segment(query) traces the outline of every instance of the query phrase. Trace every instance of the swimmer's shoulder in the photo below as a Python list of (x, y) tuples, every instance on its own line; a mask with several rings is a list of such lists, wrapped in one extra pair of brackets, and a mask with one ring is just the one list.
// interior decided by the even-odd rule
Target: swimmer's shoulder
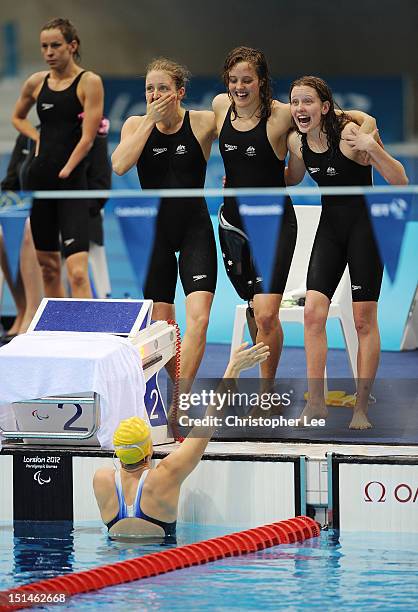
[(123, 125), (122, 129), (121, 136), (127, 136), (133, 134), (144, 122), (146, 115), (134, 115), (127, 118)]
[(96, 471), (93, 478), (93, 486), (95, 483), (99, 483), (114, 482), (114, 478), (115, 472), (114, 468), (103, 467), (96, 470)]
[(216, 95), (212, 103), (212, 108), (215, 113), (216, 114), (220, 113), (225, 112), (227, 111), (230, 105), (230, 100), (227, 94), (226, 93), (222, 93), (217, 95)]
[(115, 472), (114, 468), (99, 468), (95, 473), (93, 477), (93, 488), (95, 496), (99, 504), (104, 504), (108, 502), (109, 491), (115, 490)]
[(23, 91), (27, 94), (33, 94), (39, 90), (48, 74), (48, 71), (40, 71), (32, 74), (27, 78), (23, 85)]
[(99, 75), (94, 72), (90, 70), (83, 70), (80, 79), (79, 83), (82, 88), (88, 87), (89, 88), (103, 88), (103, 84), (102, 79)]

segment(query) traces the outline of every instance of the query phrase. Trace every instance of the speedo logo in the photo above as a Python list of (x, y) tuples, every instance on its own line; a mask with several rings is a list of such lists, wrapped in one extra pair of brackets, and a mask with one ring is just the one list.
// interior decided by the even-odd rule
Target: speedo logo
[(154, 157), (155, 156), (161, 154), (167, 151), (167, 147), (163, 147), (165, 148), (153, 148)]
[(49, 110), (54, 107), (54, 104), (52, 103), (42, 103), (41, 105), (41, 109), (44, 110)]
[(230, 151), (237, 150), (237, 145), (226, 144), (224, 145), (225, 147), (225, 151)]
[(357, 285), (353, 285), (351, 286), (352, 290), (353, 291), (354, 291), (362, 289), (362, 286)]
[(207, 275), (206, 274), (202, 274), (200, 275), (194, 275), (193, 277), (193, 281), (195, 281), (195, 282), (199, 280), (201, 280), (207, 278)]
[(187, 153), (187, 150), (185, 145), (178, 145), (175, 154), (177, 155), (181, 155)]
[(310, 174), (314, 174), (320, 172), (320, 168), (316, 167), (308, 167), (308, 170)]

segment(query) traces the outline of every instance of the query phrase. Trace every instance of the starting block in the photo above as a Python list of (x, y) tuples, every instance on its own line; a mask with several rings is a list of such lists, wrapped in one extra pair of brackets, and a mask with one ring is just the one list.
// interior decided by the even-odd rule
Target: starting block
[[(119, 300), (113, 299), (99, 300), (44, 298), (41, 303), (31, 323), (28, 332), (33, 334), (45, 332), (76, 332), (81, 334), (102, 333), (120, 336), (128, 339), (138, 351), (142, 359), (142, 364), (146, 385), (145, 404), (151, 427), (153, 443), (156, 445), (171, 442), (172, 438), (168, 438), (166, 409), (158, 384), (158, 374), (161, 369), (176, 353), (176, 328), (164, 321), (151, 322), (152, 300)], [(100, 396), (96, 393), (85, 390), (59, 396), (38, 398), (12, 403), (17, 430), (1, 432), (5, 438), (21, 438), (27, 444), (86, 446), (100, 446), (96, 434), (100, 424)]]

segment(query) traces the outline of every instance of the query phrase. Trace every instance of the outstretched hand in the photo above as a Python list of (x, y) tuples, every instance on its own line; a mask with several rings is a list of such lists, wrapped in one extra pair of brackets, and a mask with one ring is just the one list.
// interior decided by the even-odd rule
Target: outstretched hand
[(224, 374), (224, 378), (234, 378), (238, 377), (241, 371), (248, 369), (266, 360), (270, 356), (269, 347), (262, 342), (247, 348), (249, 342), (245, 342), (234, 351)]

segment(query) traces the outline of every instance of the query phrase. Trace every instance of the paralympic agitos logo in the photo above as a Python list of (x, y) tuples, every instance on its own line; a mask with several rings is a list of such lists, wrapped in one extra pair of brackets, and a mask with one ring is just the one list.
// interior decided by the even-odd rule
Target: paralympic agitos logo
[(379, 481), (369, 481), (364, 488), (364, 502), (370, 502), (383, 503), (387, 501), (394, 501), (400, 503), (418, 503), (418, 487), (414, 485), (412, 486), (406, 483), (402, 483), (389, 487)]

